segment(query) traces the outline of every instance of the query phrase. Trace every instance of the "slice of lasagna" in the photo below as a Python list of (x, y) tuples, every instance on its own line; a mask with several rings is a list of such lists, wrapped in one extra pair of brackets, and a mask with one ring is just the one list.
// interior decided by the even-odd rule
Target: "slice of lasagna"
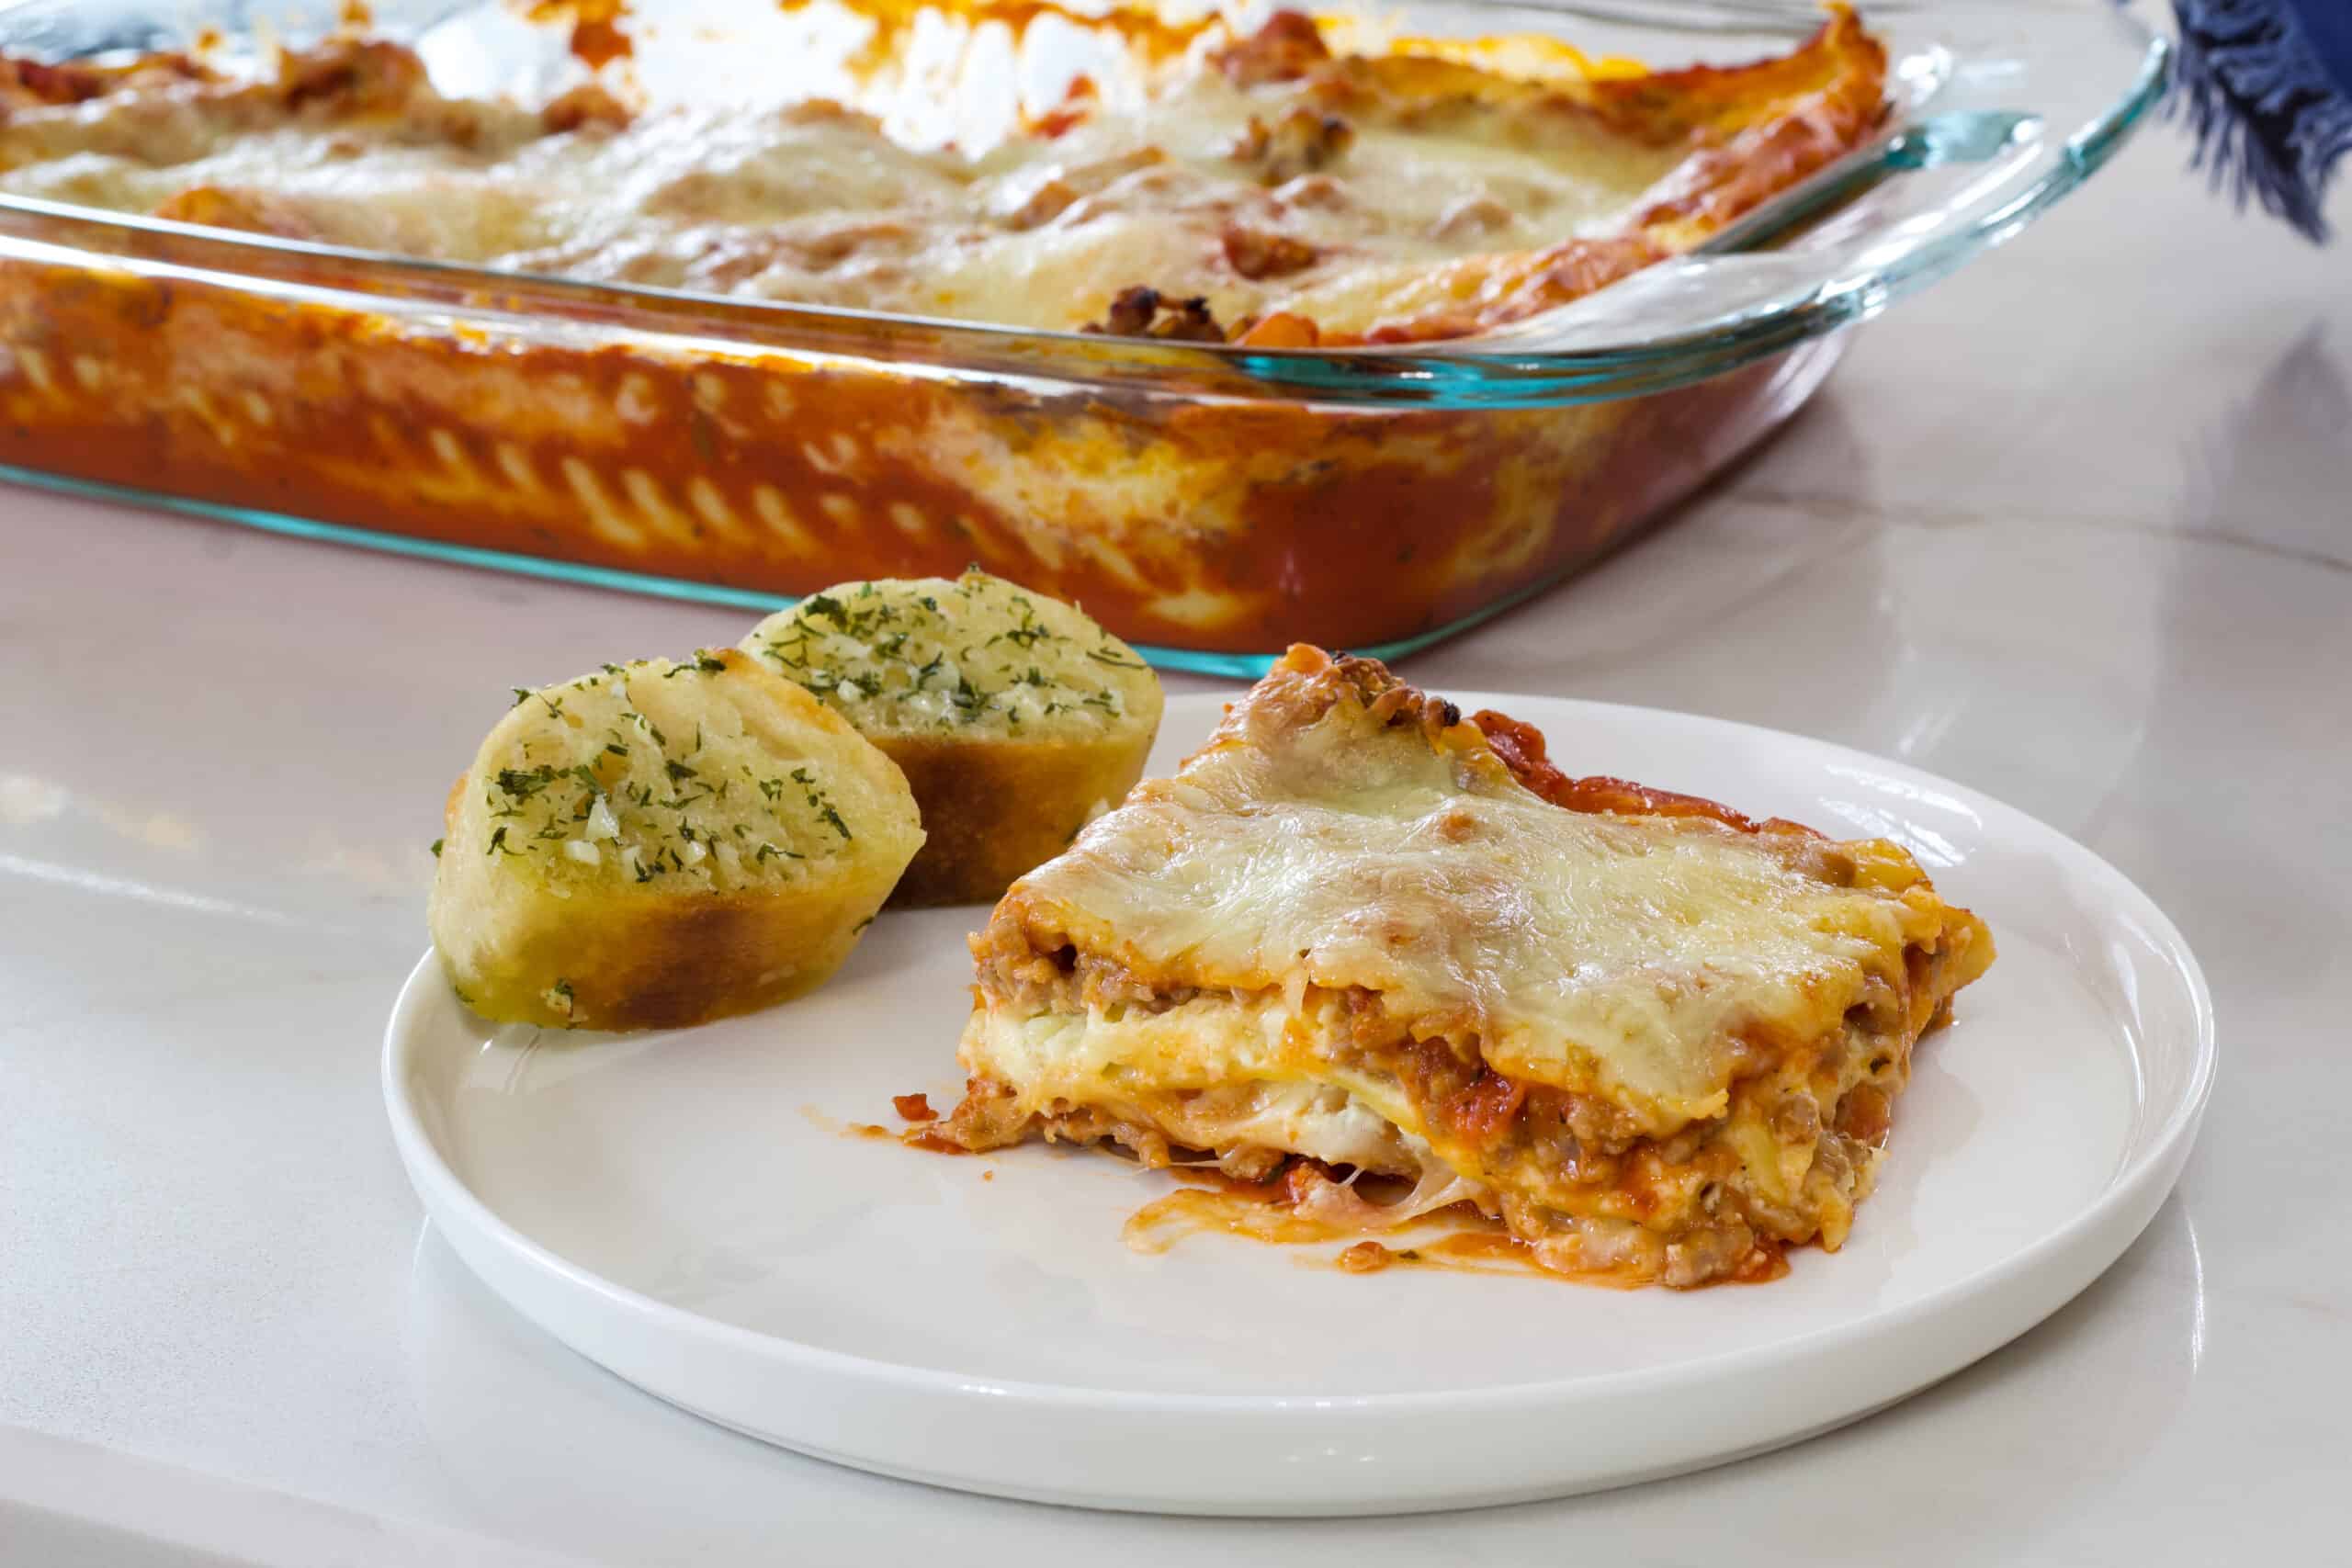
[(1046, 1138), (1119, 1144), (1155, 1167), (1201, 1150), (1234, 1176), (1261, 1180), (1289, 1166), (1292, 1201), (1368, 1174), (1415, 1180), (1412, 1201), (1350, 1207), (1379, 1224), (1463, 1201), (1498, 1219), (1543, 1266), (1567, 1274), (1679, 1286), (1772, 1276), (1789, 1245), (1840, 1246), (1872, 1180), (1915, 1043), (1994, 957), (1984, 925), (1941, 899), (1908, 852), (1886, 840), (1838, 842), (1780, 819), (1758, 824), (1709, 802), (1557, 772), (1533, 731), (1495, 714), (1472, 722), (1370, 661), (1297, 646), (1230, 711), (1208, 744), (1171, 778), (1147, 781), (1056, 858), (1014, 885), (976, 938), (977, 1002), (959, 1048), (970, 1089), (938, 1134), (971, 1150)]

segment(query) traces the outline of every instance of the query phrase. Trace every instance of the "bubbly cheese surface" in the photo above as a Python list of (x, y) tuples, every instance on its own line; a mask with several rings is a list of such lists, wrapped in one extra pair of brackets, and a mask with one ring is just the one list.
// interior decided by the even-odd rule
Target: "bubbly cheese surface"
[(1902, 969), (1905, 942), (1919, 915), (1893, 891), (1839, 886), (1819, 874), (1817, 840), (1745, 834), (1710, 823), (1580, 814), (1554, 807), (1491, 770), (1468, 769), (1412, 729), (1368, 727), (1362, 708), (1339, 707), (1295, 732), (1245, 703), (1228, 721), (1224, 738), (1171, 780), (1151, 782), (1014, 889), (1031, 932), (1059, 931), (1082, 952), (1113, 956), (1151, 983), (1295, 992), (1304, 986), (1378, 992), (1389, 1015), (1422, 1032), (1475, 1036), (1486, 1062), (1511, 1077), (1611, 1097), (1660, 1131), (1724, 1111), (1744, 1032), (1776, 1030), (1818, 1035)]
[(664, 110), (559, 130), (525, 105), (445, 99), (422, 81), (397, 104), (346, 115), (318, 105), (272, 110), (253, 92), (191, 84), (79, 104), (18, 108), (0, 129), (0, 190), (435, 259), (624, 283), (1060, 329), (1093, 322), (1130, 287), (1204, 299), (1222, 324), (1287, 310), (1346, 333), (1428, 302), (1430, 268), (1472, 255), (1517, 253), (1618, 231), (1692, 147), (1648, 144), (1611, 130), (1566, 101), (1449, 104), (1442, 114), (1323, 106), (1295, 82), (1238, 84), (1204, 63), (1135, 109), (1097, 108), (1057, 135), (1020, 134), (975, 157), (897, 144), (868, 117), (822, 102), (775, 109)]

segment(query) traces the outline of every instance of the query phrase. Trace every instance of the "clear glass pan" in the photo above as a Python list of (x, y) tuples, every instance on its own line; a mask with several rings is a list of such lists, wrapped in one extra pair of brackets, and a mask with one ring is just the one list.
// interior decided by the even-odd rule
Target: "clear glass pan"
[[(570, 579), (763, 607), (842, 577), (983, 564), (1075, 598), (1171, 664), (1246, 673), (1293, 637), (1407, 652), (1522, 598), (1625, 538), (1801, 405), (1835, 360), (1837, 333), (2006, 239), (2097, 170), (2161, 94), (2166, 47), (2132, 11), (2103, 3), (1889, 4), (1864, 12), (1889, 51), (1891, 114), (1881, 136), (1703, 245), (1550, 313), (1473, 338), (1401, 347), (1275, 351), (1085, 336), (514, 275), (208, 230), (0, 196), (0, 393), (18, 438), (0, 430), (0, 465), (12, 478), (117, 492), (252, 524)], [(1662, 66), (1778, 52), (1819, 24), (1816, 9), (1769, 0), (1519, 6), (1450, 0), (1380, 12), (1379, 24), (1438, 39), (1540, 33)], [(229, 0), (23, 0), (0, 6), (0, 51), (51, 56), (185, 44), (205, 28), (304, 33), (300, 14)], [(326, 408), (319, 386), (291, 370), (237, 384), (206, 346), (233, 301), (319, 355), (335, 322), (372, 321), (373, 366), (431, 351), (444, 361), (432, 396), (421, 367), (377, 406)], [(536, 354), (537, 384), (661, 404), (662, 423), (692, 424), (702, 399), (754, 399), (763, 376), (826, 393), (767, 428), (721, 417), (726, 440), (655, 452), (649, 432), (571, 431), (576, 451), (514, 423), (533, 384), (512, 374)], [(562, 67), (561, 30), (526, 26), (501, 6), (410, 3), (376, 6), (379, 28), (512, 85)], [(278, 441), (298, 470), (305, 420), (390, 426), (374, 468), (414, 465), (424, 482), (407, 508), (347, 474), (270, 492), (251, 479), (253, 452)], [(1076, 479), (1102, 445), (1195, 457), (1199, 471), (1162, 495)], [(985, 421), (990, 476), (919, 472), (938, 441), (885, 428), (910, 403), (961, 432)], [(122, 373), (69, 311), (96, 293), (144, 354), (178, 333), (176, 358)], [(1301, 582), (1339, 555), (1394, 560), (1397, 586), (1319, 599)], [(689, 79), (703, 29), (679, 22), (639, 47), (643, 80)], [(1480, 511), (1506, 463), (1579, 453)], [(1423, 542), (1450, 528), (1468, 541), (1440, 571)], [(1420, 450), (1445, 453), (1420, 475), (1372, 470)], [(1012, 423), (1048, 436), (1010, 459)], [(1230, 455), (1238, 430), (1259, 467), (1245, 475)]]

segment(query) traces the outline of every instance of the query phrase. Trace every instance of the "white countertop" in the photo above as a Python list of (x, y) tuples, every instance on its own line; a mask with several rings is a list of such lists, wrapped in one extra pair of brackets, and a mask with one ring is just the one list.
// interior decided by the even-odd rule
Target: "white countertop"
[(1232, 1562), (1614, 1562), (2125, 1564), (2335, 1560), (2352, 1521), (2350, 1175), (2334, 1143), (2352, 1087), (2352, 241), (2316, 252), (2268, 221), (2233, 219), (2182, 172), (2184, 144), (2157, 129), (2031, 232), (1865, 328), (1826, 390), (1785, 434), (1663, 530), (1579, 581), (1408, 665), (1422, 684), (1565, 694), (1735, 716), (1891, 754), (2007, 798), (2110, 858), (2168, 909), (2204, 961), (2220, 1016), (2222, 1067), (2202, 1140), (2176, 1196), (2109, 1276), (2026, 1338), (1902, 1406), (1799, 1448), (1675, 1481), (1549, 1506), (1383, 1522), (1199, 1522), (1110, 1516), (982, 1500), (874, 1478), (767, 1449), (663, 1407), (545, 1340), (483, 1292), (425, 1228), (388, 1143), (376, 1072), (382, 1018), (417, 953), (440, 798), (513, 684), (562, 677), (606, 659), (734, 640), (746, 616), (357, 553), (18, 490), (0, 490), (0, 651), (10, 699), (0, 761), (0, 1560), (12, 1563), (732, 1562), (1004, 1556), (1153, 1561), (1193, 1549)]

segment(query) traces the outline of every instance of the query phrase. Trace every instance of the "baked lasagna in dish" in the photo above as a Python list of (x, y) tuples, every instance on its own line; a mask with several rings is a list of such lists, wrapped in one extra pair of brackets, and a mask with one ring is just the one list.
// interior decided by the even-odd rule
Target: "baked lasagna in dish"
[[(1943, 902), (1910, 854), (1888, 840), (1838, 842), (1785, 820), (1754, 821), (1711, 802), (1556, 770), (1539, 734), (1498, 714), (1469, 718), (1371, 662), (1295, 646), (1173, 777), (1150, 781), (1009, 891), (978, 936), (976, 1003), (960, 1046), (967, 1096), (928, 1136), (978, 1151), (1030, 1138), (1115, 1143), (1152, 1167), (1212, 1156), (1229, 1177), (1280, 1183), (1282, 1201), (1374, 1229), (1463, 1202), (1498, 1221), (1542, 1267), (1577, 1277), (1682, 1287), (1775, 1276), (1790, 1246), (1839, 1247), (1871, 1186), (1917, 1042), (1993, 959), (1991, 936), (1974, 915)], [(1367, 1203), (1352, 1187), (1364, 1175), (1412, 1182), (1392, 1203)]]
[(381, 253), (567, 277), (1040, 328), (1288, 346), (1456, 337), (1540, 312), (1683, 249), (1861, 142), (1881, 117), (1886, 57), (1849, 12), (1839, 10), (1792, 53), (1745, 66), (1657, 72), (1586, 66), (1556, 46), (1537, 79), (1488, 70), (1474, 50), (1336, 53), (1306, 16), (1282, 11), (1246, 34), (1208, 27), (1143, 101), (1114, 107), (1081, 77), (1065, 104), (986, 151), (902, 145), (869, 115), (828, 100), (768, 108), (642, 108), (595, 83), (537, 105), (444, 96), (413, 51), (385, 39), (342, 36), (243, 74), (184, 53), (97, 65), (0, 59), (0, 192)]

